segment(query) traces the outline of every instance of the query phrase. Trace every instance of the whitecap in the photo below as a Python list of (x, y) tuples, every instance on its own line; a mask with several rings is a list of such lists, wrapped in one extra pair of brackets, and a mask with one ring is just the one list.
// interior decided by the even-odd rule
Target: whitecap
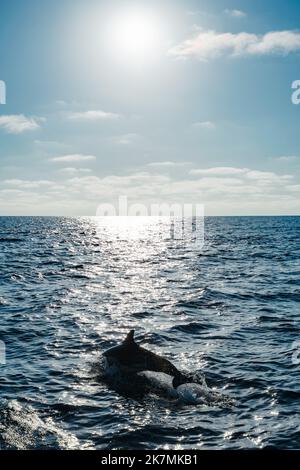
[(46, 448), (49, 449), (80, 449), (80, 444), (76, 436), (58, 427), (51, 417), (41, 418), (36, 410), (31, 406), (27, 405), (23, 405), (16, 400), (3, 400), (0, 404), (0, 422), (1, 448), (21, 450)]

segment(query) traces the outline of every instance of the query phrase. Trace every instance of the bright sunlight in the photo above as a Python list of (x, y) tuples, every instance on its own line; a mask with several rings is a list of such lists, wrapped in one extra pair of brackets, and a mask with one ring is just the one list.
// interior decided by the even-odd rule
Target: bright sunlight
[(163, 44), (163, 30), (160, 19), (150, 11), (141, 9), (136, 10), (121, 11), (117, 14), (113, 15), (108, 23), (107, 33), (108, 41), (116, 58), (135, 64), (149, 61), (157, 55), (158, 55)]

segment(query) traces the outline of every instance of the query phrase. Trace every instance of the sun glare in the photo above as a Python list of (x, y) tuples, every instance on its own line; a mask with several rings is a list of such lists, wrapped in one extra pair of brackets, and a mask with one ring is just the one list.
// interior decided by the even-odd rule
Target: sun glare
[(129, 62), (143, 62), (148, 61), (152, 58), (159, 55), (162, 44), (162, 28), (159, 19), (149, 11), (137, 10), (131, 11), (121, 12), (117, 15), (113, 16), (109, 22), (107, 30), (109, 38), (109, 43), (116, 58)]

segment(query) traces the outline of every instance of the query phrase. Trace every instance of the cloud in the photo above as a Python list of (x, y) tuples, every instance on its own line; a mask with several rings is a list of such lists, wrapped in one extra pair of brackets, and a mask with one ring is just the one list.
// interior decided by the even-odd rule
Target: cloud
[(299, 160), (299, 157), (295, 156), (281, 156), (274, 159), (281, 162), (285, 162), (287, 163)]
[(52, 158), (50, 160), (54, 162), (63, 162), (61, 163), (70, 162), (74, 162), (91, 161), (96, 160), (96, 156), (90, 155), (75, 154), (71, 154), (69, 155), (65, 155)]
[(243, 32), (235, 34), (233, 33), (218, 33), (212, 30), (207, 31), (202, 31), (195, 37), (187, 40), (171, 49), (169, 53), (177, 57), (195, 57), (200, 60), (204, 61), (226, 55), (233, 56), (247, 56), (276, 54), (281, 55), (286, 55), (290, 53), (300, 51), (300, 32), (294, 31), (279, 31), (269, 32), (264, 35), (259, 35)]
[(243, 11), (235, 9), (231, 10), (232, 9), (226, 9), (225, 12), (228, 16), (235, 18), (244, 18), (248, 15)]
[(210, 130), (214, 130), (216, 127), (215, 123), (214, 123), (210, 121), (198, 121), (200, 122), (195, 122), (193, 125), (193, 127), (203, 129)]
[(271, 172), (236, 167), (217, 167), (208, 169), (204, 172), (192, 178), (184, 175), (180, 178), (158, 173), (141, 172), (120, 176), (112, 175), (101, 178), (94, 176), (84, 176), (70, 179), (67, 183), (70, 193), (74, 197), (79, 196), (89, 201), (108, 202), (116, 201), (120, 195), (126, 195), (130, 203), (143, 203), (147, 205), (159, 202), (174, 203), (203, 203), (206, 207), (206, 212), (213, 214), (220, 213), (228, 214), (233, 213), (245, 214), (254, 213), (288, 213), (299, 211), (300, 203), (297, 199), (300, 185), (295, 184), (294, 178), (290, 175), (282, 175)]
[(280, 175), (280, 176), (273, 172), (253, 170), (247, 168), (225, 167), (212, 167), (214, 168), (202, 169), (192, 169), (189, 173), (191, 176), (203, 178), (214, 178), (219, 177), (224, 178), (233, 177), (237, 177), (241, 180), (246, 184), (267, 185), (281, 184), (285, 184), (289, 182), (293, 179), (293, 175)]
[(33, 181), (18, 179), (12, 179), (8, 180), (4, 180), (2, 184), (6, 185), (24, 189), (37, 189), (43, 187), (49, 187), (53, 186), (54, 182), (53, 181), (43, 180), (37, 180)]
[(91, 173), (92, 171), (91, 169), (87, 168), (81, 168), (68, 167), (60, 169), (59, 168), (58, 172), (64, 174), (68, 176), (73, 176), (78, 174)]
[(163, 203), (176, 204), (204, 204), (206, 215), (220, 215), (291, 214), (299, 214), (300, 204), (299, 196), (300, 184), (290, 175), (282, 175), (271, 172), (245, 168), (223, 167), (216, 167), (205, 170), (198, 169), (198, 175), (183, 175), (179, 178), (152, 172), (137, 172), (126, 175), (109, 175), (102, 178), (90, 175), (79, 175), (65, 180), (62, 186), (52, 182), (14, 180), (0, 181), (0, 210), (2, 214), (95, 215), (97, 206), (102, 202), (116, 204), (119, 196), (127, 196), (129, 204), (136, 203), (145, 204), (146, 208), (151, 204)]
[(284, 183), (294, 178), (292, 175), (286, 175), (278, 176), (275, 172), (257, 171), (253, 170), (245, 169), (245, 177), (249, 179), (255, 180), (255, 181), (263, 184)]
[(7, 180), (0, 182), (0, 211), (5, 214), (10, 213), (80, 215), (95, 215), (97, 206), (101, 203), (116, 203), (119, 196), (128, 196), (128, 203), (141, 203), (147, 206), (157, 203), (204, 204), (206, 214), (214, 215), (219, 214), (298, 214), (300, 209), (300, 183), (295, 176), (247, 168), (231, 167), (213, 167), (204, 169), (194, 169), (189, 174), (164, 175), (157, 171), (137, 171), (127, 175), (110, 175), (102, 177), (77, 173), (65, 179), (62, 184), (45, 180), (30, 181), (22, 180)]
[(88, 110), (90, 111), (78, 112), (72, 112), (68, 114), (68, 119), (73, 120), (82, 121), (86, 121), (113, 120), (118, 119), (121, 115), (110, 112), (106, 112), (102, 110)]
[(3, 128), (7, 133), (14, 134), (20, 134), (27, 131), (32, 131), (36, 130), (40, 128), (40, 122), (44, 120), (43, 118), (27, 117), (22, 114), (18, 115), (4, 115), (0, 116), (0, 128)]
[(213, 167), (215, 168), (201, 169), (192, 169), (189, 173), (190, 175), (195, 176), (213, 176), (211, 177), (220, 176), (234, 176), (244, 174), (249, 170), (245, 169), (244, 169), (232, 167)]
[(118, 145), (125, 145), (123, 146), (131, 145), (135, 143), (139, 140), (140, 136), (138, 134), (134, 133), (129, 133), (113, 137), (113, 142)]
[(67, 102), (64, 100), (57, 100), (56, 99), (55, 104), (60, 107), (64, 107), (67, 106)]
[(146, 165), (149, 167), (159, 168), (162, 167), (183, 167), (190, 164), (190, 162), (182, 162), (166, 161), (163, 161), (159, 162), (152, 162)]
[(287, 189), (292, 192), (296, 192), (300, 193), (300, 184), (296, 185), (290, 185)]

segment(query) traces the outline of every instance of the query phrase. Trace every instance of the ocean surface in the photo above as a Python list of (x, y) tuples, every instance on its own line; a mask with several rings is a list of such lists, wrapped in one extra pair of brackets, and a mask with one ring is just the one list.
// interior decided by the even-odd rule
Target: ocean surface
[[(0, 449), (185, 449), (300, 448), (300, 388), (299, 384), (300, 356), (300, 238), (300, 217), (218, 217), (205, 219), (205, 243), (203, 247), (167, 237), (155, 236), (156, 225), (132, 228), (130, 233), (142, 236), (126, 237), (125, 226), (110, 228), (99, 224), (96, 218), (77, 218), (1, 217), (0, 222), (0, 351), (1, 355), (0, 420)], [(140, 344), (170, 359), (179, 369), (203, 373), (210, 388), (233, 399), (235, 406), (192, 405), (152, 393), (140, 397), (121, 394), (98, 379), (94, 371), (103, 351), (121, 341), (131, 328), (136, 329), (136, 339)]]

